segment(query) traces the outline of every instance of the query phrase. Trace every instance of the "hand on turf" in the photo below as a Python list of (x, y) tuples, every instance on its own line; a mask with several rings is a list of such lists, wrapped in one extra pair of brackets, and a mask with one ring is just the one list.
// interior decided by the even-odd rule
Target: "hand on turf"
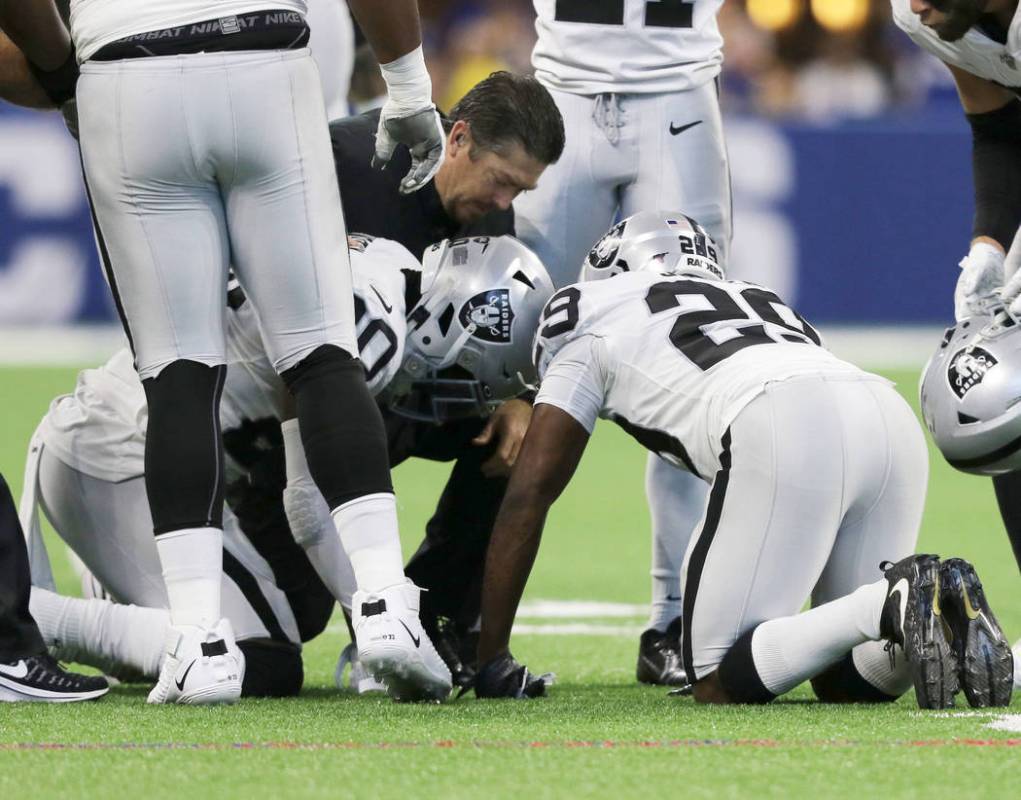
[(485, 446), (495, 442), (496, 446), (494, 452), (481, 466), (482, 473), (489, 478), (508, 476), (516, 461), (531, 419), (532, 407), (528, 402), (518, 399), (512, 399), (501, 404), (490, 417), (481, 433), (472, 440), (472, 445)]
[(436, 174), (443, 160), (445, 149), (445, 137), (438, 112), (432, 103), (414, 113), (401, 115), (389, 100), (383, 107), (377, 128), (375, 150), (372, 160), (372, 166), (382, 170), (389, 162), (398, 143), (409, 147), (412, 160), (411, 168), (400, 184), (400, 193), (409, 194), (421, 188)]
[(527, 699), (545, 696), (547, 687), (553, 683), (554, 677), (551, 672), (538, 676), (533, 674), (523, 665), (517, 662), (509, 652), (490, 660), (480, 667), (476, 675), (474, 688), (477, 698), (504, 698)]
[[(978, 241), (960, 262), (961, 272), (955, 290), (955, 317), (957, 321), (974, 316), (988, 316), (994, 308), (1010, 301), (1002, 299), (1000, 292), (1004, 278), (1004, 253), (993, 245)], [(1021, 283), (1019, 283), (1014, 298), (1021, 294)]]

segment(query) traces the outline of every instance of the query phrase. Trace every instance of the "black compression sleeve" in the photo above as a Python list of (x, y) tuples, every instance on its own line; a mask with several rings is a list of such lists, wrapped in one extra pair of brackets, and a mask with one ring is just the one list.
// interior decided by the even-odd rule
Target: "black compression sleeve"
[(973, 174), (975, 198), (975, 214), (973, 226), (973, 237), (985, 236), (993, 238), (1008, 251), (1021, 221), (1021, 101), (1013, 99), (1003, 107), (992, 112), (966, 115), (973, 132)]
[(29, 67), (37, 81), (56, 106), (59, 107), (75, 96), (75, 90), (79, 74), (79, 68), (73, 47), (62, 65), (54, 70), (44, 70), (29, 61)]

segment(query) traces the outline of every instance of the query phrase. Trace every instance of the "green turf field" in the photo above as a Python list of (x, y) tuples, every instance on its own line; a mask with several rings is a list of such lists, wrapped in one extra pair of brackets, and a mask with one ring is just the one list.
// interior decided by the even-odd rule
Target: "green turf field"
[[(210, 797), (552, 797), (920, 797), (953, 790), (974, 798), (1015, 796), (1021, 731), (1021, 700), (1014, 703), (1014, 716), (969, 712), (961, 695), (957, 712), (919, 712), (911, 695), (893, 706), (823, 707), (804, 688), (767, 708), (703, 708), (634, 683), (633, 670), (641, 612), (615, 605), (591, 618), (525, 619), (530, 632), (549, 624), (572, 625), (586, 633), (515, 635), (514, 654), (537, 670), (554, 670), (560, 678), (550, 698), (532, 702), (459, 700), (440, 707), (398, 706), (384, 699), (355, 697), (332, 689), (332, 667), (348, 635), (337, 625), (306, 648), (306, 689), (300, 700), (246, 701), (234, 708), (147, 707), (142, 685), (117, 689), (99, 703), (67, 707), (0, 705), (0, 799), (175, 796)], [(525, 600), (583, 600), (635, 605), (648, 602), (649, 533), (642, 491), (645, 452), (615, 428), (601, 426), (573, 484), (553, 512)], [(933, 456), (929, 499), (920, 548), (976, 561), (993, 605), (1012, 640), (1021, 635), (1018, 574), (986, 480), (959, 475)], [(0, 469), (19, 493), (25, 444), (52, 397), (71, 388), (75, 372), (62, 369), (0, 369)], [(414, 546), (446, 474), (442, 466), (413, 462), (396, 471), (406, 551)], [(58, 548), (50, 545), (62, 590), (74, 591), (74, 580)], [(905, 373), (891, 376), (914, 403), (915, 377)]]

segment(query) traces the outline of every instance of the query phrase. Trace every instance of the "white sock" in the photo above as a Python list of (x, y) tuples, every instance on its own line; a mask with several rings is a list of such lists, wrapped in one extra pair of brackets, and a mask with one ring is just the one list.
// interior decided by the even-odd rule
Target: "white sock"
[(650, 453), (647, 461), (645, 487), (652, 521), (651, 612), (648, 627), (663, 632), (673, 620), (682, 615), (681, 572), (687, 547), (704, 510), (708, 485), (698, 477), (679, 469)]
[(880, 618), (887, 594), (887, 580), (863, 586), (846, 596), (793, 616), (770, 620), (759, 625), (752, 636), (751, 649), (756, 670), (765, 687), (775, 695), (783, 694), (808, 679), (820, 673), (862, 643), (879, 639)]
[(376, 493), (353, 500), (334, 509), (332, 516), (343, 546), (353, 569), (358, 589), (368, 592), (377, 592), (390, 586), (404, 582), (403, 560), (399, 536), (395, 496), (390, 493)]
[(47, 645), (58, 649), (60, 658), (96, 666), (108, 672), (117, 667), (126, 667), (140, 672), (148, 678), (157, 678), (163, 654), (165, 633), (169, 623), (168, 610), (117, 604), (107, 600), (66, 597), (39, 587), (31, 587), (30, 612), (37, 623)]
[(222, 568), (222, 529), (209, 527), (175, 531), (157, 536), (156, 542), (169, 601), (171, 621), (174, 626), (189, 625), (212, 629), (220, 619)]
[[(864, 680), (885, 694), (894, 697), (899, 697), (911, 689), (912, 681), (906, 658), (900, 645), (895, 645), (888, 652), (886, 641), (870, 641), (853, 648), (852, 659), (855, 667)], [(891, 668), (891, 653), (894, 664)]]

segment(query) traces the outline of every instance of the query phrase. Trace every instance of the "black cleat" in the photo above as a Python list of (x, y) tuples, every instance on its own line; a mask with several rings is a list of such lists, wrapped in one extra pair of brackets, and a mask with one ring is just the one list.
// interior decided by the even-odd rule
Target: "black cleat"
[(65, 671), (49, 654), (41, 654), (9, 663), (0, 663), (0, 701), (70, 702), (96, 699), (107, 693), (109, 686), (104, 678), (77, 674)]
[(881, 614), (880, 635), (892, 643), (901, 645), (909, 666), (919, 708), (949, 708), (954, 706), (954, 695), (959, 689), (956, 660), (949, 639), (949, 627), (940, 612), (940, 564), (938, 556), (925, 554), (910, 556), (894, 564), (885, 561), (881, 565), (888, 583), (887, 597)]
[(940, 574), (941, 582), (941, 607), (952, 634), (951, 643), (957, 659), (959, 680), (970, 706), (977, 708), (1010, 705), (1013, 686), (1013, 657), (1010, 646), (985, 598), (981, 583), (973, 566), (963, 559), (953, 558), (942, 562)]
[(460, 633), (457, 626), (452, 620), (434, 617), (430, 620), (432, 627), (426, 626), (424, 617), (423, 625), (430, 636), (438, 653), (451, 672), (453, 686), (463, 688), (472, 686), (476, 675), (476, 660), (475, 653), (479, 636), (470, 632)]
[(682, 618), (677, 616), (668, 626), (664, 633), (651, 628), (641, 634), (636, 673), (636, 678), (641, 683), (666, 686), (687, 686), (689, 682), (683, 666), (680, 641)]

